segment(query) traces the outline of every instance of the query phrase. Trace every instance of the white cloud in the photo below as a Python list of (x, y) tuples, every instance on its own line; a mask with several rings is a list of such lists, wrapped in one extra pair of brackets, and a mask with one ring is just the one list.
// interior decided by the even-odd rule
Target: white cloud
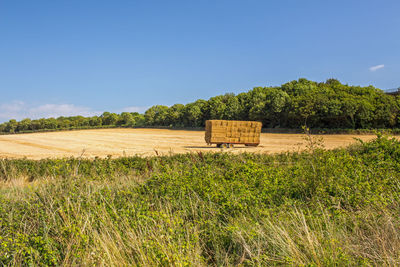
[(373, 72), (380, 69), (384, 68), (384, 64), (380, 64), (380, 65), (373, 66), (368, 69)]
[(121, 112), (136, 112), (141, 113), (145, 112), (148, 108), (149, 107), (132, 106), (128, 107), (126, 107), (121, 110)]
[(99, 115), (99, 112), (93, 111), (90, 108), (86, 107), (76, 106), (72, 104), (59, 104), (61, 105), (53, 104), (47, 104), (36, 107), (30, 108), (29, 110), (29, 114), (31, 114), (31, 117), (39, 118), (46, 117), (75, 116), (78, 115), (85, 116), (90, 116)]
[(20, 101), (15, 101), (10, 103), (0, 104), (0, 122), (6, 120), (13, 119), (11, 118), (20, 119), (27, 116), (26, 112), (25, 103)]
[(7, 121), (11, 119), (22, 120), (20, 119), (29, 118), (33, 119), (44, 118), (56, 117), (65, 116), (77, 116), (75, 115), (89, 116), (100, 115), (102, 112), (94, 111), (87, 107), (77, 106), (70, 104), (47, 104), (36, 106), (32, 106), (25, 103), (21, 101), (15, 101), (10, 103), (0, 104), (0, 121)]

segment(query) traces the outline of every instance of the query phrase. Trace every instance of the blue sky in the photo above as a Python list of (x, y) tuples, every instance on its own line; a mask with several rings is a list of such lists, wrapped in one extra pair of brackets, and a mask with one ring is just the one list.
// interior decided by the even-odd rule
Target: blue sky
[(0, 8), (0, 121), (16, 118), (30, 117), (34, 118), (75, 114), (90, 115), (108, 111), (142, 111), (147, 107), (157, 104), (171, 105), (177, 103), (187, 103), (200, 98), (204, 99), (228, 92), (239, 93), (257, 86), (274, 86), (303, 77), (318, 81), (333, 77), (345, 83), (357, 85), (372, 85), (384, 89), (400, 87), (400, 1), (357, 0), (337, 1), (311, 1), (285, 0), (275, 1), (235, 0), (161, 1), (106, 1), (98, 0), (30, 1), (1, 0)]

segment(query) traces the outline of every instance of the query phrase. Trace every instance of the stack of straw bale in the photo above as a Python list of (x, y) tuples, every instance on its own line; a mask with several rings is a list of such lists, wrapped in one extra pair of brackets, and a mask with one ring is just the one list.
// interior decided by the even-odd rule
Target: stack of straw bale
[(240, 121), (218, 120), (207, 120), (206, 123), (205, 141), (209, 144), (220, 143), (243, 144), (260, 144), (260, 135), (262, 126), (261, 122), (251, 121)]

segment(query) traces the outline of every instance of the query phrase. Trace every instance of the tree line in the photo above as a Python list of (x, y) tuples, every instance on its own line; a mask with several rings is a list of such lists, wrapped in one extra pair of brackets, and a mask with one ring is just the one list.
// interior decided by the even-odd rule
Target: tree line
[(100, 116), (87, 117), (79, 116), (42, 119), (34, 120), (26, 119), (19, 121), (11, 120), (0, 125), (0, 132), (11, 133), (48, 130), (90, 128), (113, 127), (143, 127), (147, 126), (188, 127), (203, 127), (207, 119), (244, 120), (262, 121), (264, 128), (299, 128), (305, 125), (312, 128), (341, 129), (356, 129), (395, 128), (400, 127), (400, 97), (387, 94), (383, 91), (372, 86), (363, 87), (344, 84), (335, 79), (329, 79), (324, 82), (316, 82), (305, 79), (299, 79), (274, 87), (256, 87), (249, 91), (237, 95), (230, 93), (213, 97), (208, 100), (201, 99), (185, 105), (181, 104), (176, 104), (172, 106), (156, 105), (149, 108), (144, 114), (124, 112), (120, 114), (105, 112)]

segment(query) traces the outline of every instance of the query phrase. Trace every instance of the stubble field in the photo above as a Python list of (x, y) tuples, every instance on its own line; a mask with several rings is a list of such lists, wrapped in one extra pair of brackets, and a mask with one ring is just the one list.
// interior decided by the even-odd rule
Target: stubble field
[[(31, 159), (74, 157), (82, 156), (88, 158), (114, 156), (112, 157), (137, 155), (142, 156), (149, 156), (193, 152), (221, 152), (220, 148), (206, 145), (204, 138), (204, 131), (173, 130), (163, 129), (98, 129), (94, 130), (88, 130), (42, 133), (10, 135), (0, 136), (0, 158), (21, 158), (25, 157)], [(232, 153), (248, 152), (263, 153), (275, 153), (287, 151), (297, 151), (305, 148), (306, 143), (302, 134), (273, 134), (261, 133), (261, 144), (257, 147), (246, 147), (242, 145), (237, 145), (233, 148), (223, 150)], [(330, 149), (338, 147), (344, 147), (352, 143), (356, 142), (355, 137), (367, 141), (373, 139), (375, 135), (322, 135), (325, 148)]]

